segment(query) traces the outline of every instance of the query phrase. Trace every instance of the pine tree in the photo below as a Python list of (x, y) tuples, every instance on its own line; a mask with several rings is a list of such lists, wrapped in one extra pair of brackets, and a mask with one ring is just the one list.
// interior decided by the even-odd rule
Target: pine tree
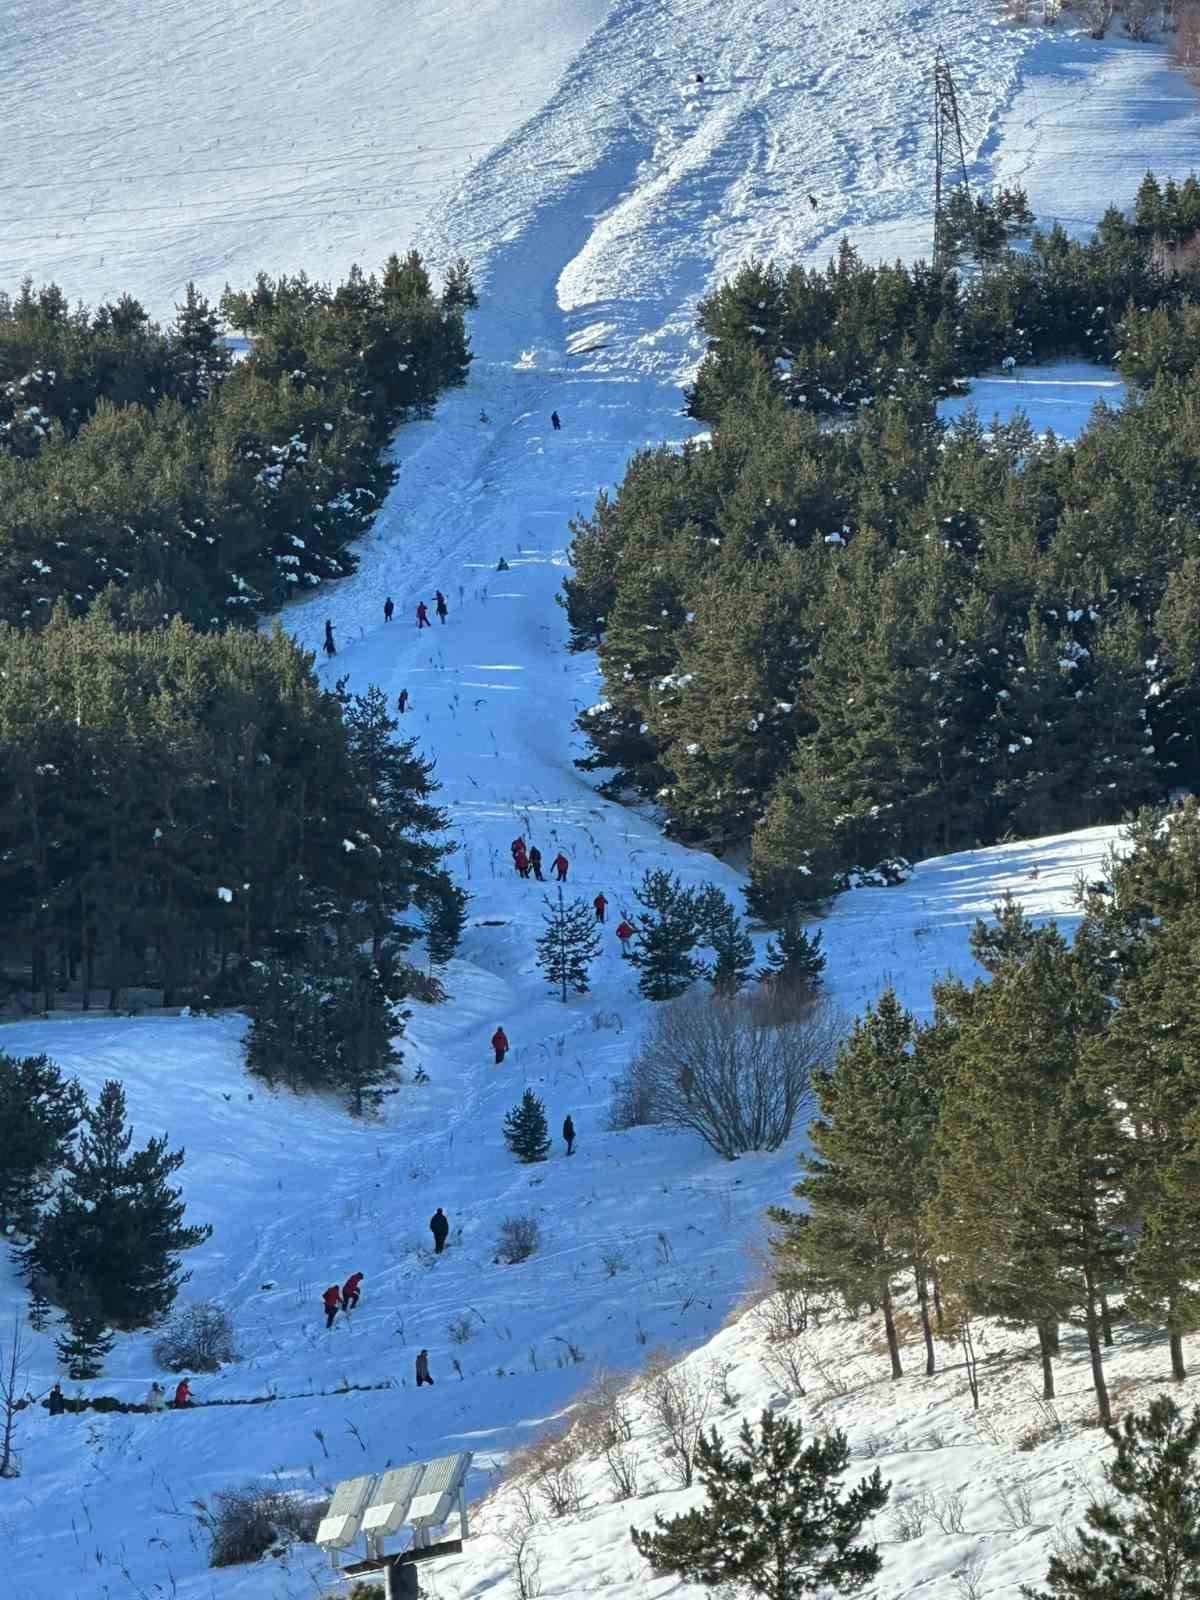
[(1104, 1464), (1104, 1476), (1118, 1499), (1095, 1500), (1085, 1513), (1085, 1525), (1077, 1531), (1074, 1550), (1051, 1558), (1043, 1591), (1022, 1585), (1024, 1600), (1200, 1600), (1200, 1466), (1195, 1457), (1200, 1444), (1200, 1408), (1194, 1408), (1189, 1421), (1168, 1396), (1158, 1396), (1143, 1413), (1128, 1413), (1119, 1427), (1107, 1430), (1116, 1450), (1115, 1460)]
[(528, 1087), (524, 1092), (520, 1103), (506, 1114), (503, 1127), (503, 1135), (507, 1146), (520, 1162), (530, 1164), (543, 1161), (549, 1152), (550, 1142), (544, 1104)]
[(441, 300), (442, 309), (448, 310), (458, 307), (471, 310), (478, 308), (478, 296), (474, 286), (470, 267), (465, 257), (459, 256), (446, 270)]
[(151, 1326), (168, 1312), (186, 1275), (181, 1269), (177, 1252), (197, 1246), (211, 1235), (211, 1225), (184, 1227), (181, 1191), (167, 1182), (183, 1163), (184, 1150), (168, 1151), (166, 1138), (154, 1138), (130, 1154), (132, 1135), (126, 1121), (125, 1095), (119, 1082), (106, 1081), (96, 1104), (86, 1111), (80, 1147), (54, 1203), (22, 1257), (32, 1278), (71, 1285), (65, 1307), (81, 1329), (93, 1331), (104, 1325), (127, 1329)]
[(471, 897), (444, 872), (438, 874), (425, 890), (416, 896), (422, 910), (427, 957), (431, 967), (444, 966), (453, 956), (459, 945), (466, 922), (466, 908)]
[(727, 896), (714, 885), (707, 884), (697, 897), (697, 909), (702, 939), (715, 954), (716, 960), (709, 975), (715, 992), (726, 995), (735, 995), (749, 979), (754, 957), (753, 943)]
[(939, 1108), (928, 1055), (913, 1049), (916, 1033), (913, 1020), (889, 988), (855, 1025), (831, 1069), (817, 1073), (814, 1084), (820, 1115), (808, 1128), (813, 1155), (800, 1157), (804, 1175), (793, 1192), (807, 1203), (807, 1211), (798, 1215), (775, 1207), (770, 1216), (784, 1229), (772, 1242), (783, 1275), (831, 1286), (852, 1309), (868, 1302), (882, 1309), (894, 1379), (903, 1375), (893, 1305), (897, 1278), (911, 1274), (921, 1305), (929, 1374), (934, 1370), (934, 1349), (927, 1308), (931, 1255), (923, 1213), (936, 1187), (932, 1150)]
[(776, 939), (768, 941), (766, 949), (766, 965), (758, 974), (760, 981), (788, 985), (797, 984), (815, 988), (821, 982), (826, 963), (826, 957), (821, 948), (823, 934), (819, 931), (811, 938), (800, 919), (794, 916), (783, 921)]
[(547, 898), (548, 912), (542, 913), (546, 929), (537, 942), (537, 962), (551, 988), (560, 990), (561, 1001), (567, 1003), (568, 987), (581, 994), (588, 992), (588, 968), (600, 953), (600, 943), (593, 911), (582, 898), (565, 904), (560, 884), (556, 904)]
[(72, 1379), (89, 1379), (99, 1375), (114, 1343), (114, 1336), (108, 1329), (98, 1295), (89, 1281), (81, 1278), (67, 1280), (61, 1292), (66, 1327), (56, 1340), (56, 1349), (59, 1359)]
[(19, 1058), (0, 1053), (0, 1228), (29, 1227), (56, 1174), (65, 1162), (87, 1102), (77, 1080), (64, 1078), (60, 1069), (45, 1055)]
[(396, 951), (384, 945), (373, 959), (357, 950), (339, 958), (320, 982), (324, 991), (320, 1003), (323, 1081), (345, 1094), (351, 1115), (362, 1116), (368, 1109), (376, 1111), (399, 1082), (398, 1067), (403, 1057), (393, 1041), (403, 1030), (403, 1020), (396, 1009), (406, 992)]
[(633, 1545), (657, 1573), (670, 1573), (700, 1585), (740, 1587), (767, 1600), (797, 1600), (803, 1595), (828, 1591), (852, 1595), (876, 1577), (883, 1564), (875, 1546), (855, 1544), (866, 1522), (886, 1506), (891, 1491), (877, 1468), (846, 1493), (840, 1482), (850, 1463), (849, 1445), (840, 1430), (804, 1445), (800, 1423), (764, 1411), (756, 1438), (748, 1420), (743, 1422), (735, 1456), (727, 1452), (715, 1429), (697, 1443), (697, 1474), (708, 1496), (704, 1506), (667, 1520), (656, 1514), (656, 1532), (631, 1529)]
[(208, 397), (230, 370), (233, 359), (224, 341), (220, 314), (197, 289), (191, 281), (186, 285), (184, 303), (176, 305), (176, 319), (171, 329), (175, 372), (175, 392), (185, 405), (195, 406)]
[(638, 919), (638, 940), (628, 957), (639, 970), (639, 992), (649, 1000), (668, 1000), (680, 996), (703, 971), (702, 963), (693, 954), (702, 933), (698, 896), (695, 891), (684, 888), (677, 876), (663, 869), (647, 870), (635, 895), (645, 912)]

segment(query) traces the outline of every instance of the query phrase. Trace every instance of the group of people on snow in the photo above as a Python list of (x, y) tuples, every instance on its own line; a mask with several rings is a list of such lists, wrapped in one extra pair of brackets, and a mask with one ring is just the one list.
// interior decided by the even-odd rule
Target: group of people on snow
[[(536, 845), (527, 846), (523, 837), (519, 836), (511, 842), (510, 848), (516, 873), (523, 878), (528, 878), (531, 874), (538, 882), (545, 881), (542, 871), (542, 854)], [(562, 883), (566, 881), (569, 869), (569, 862), (561, 849), (551, 863), (551, 869), (557, 882)]]

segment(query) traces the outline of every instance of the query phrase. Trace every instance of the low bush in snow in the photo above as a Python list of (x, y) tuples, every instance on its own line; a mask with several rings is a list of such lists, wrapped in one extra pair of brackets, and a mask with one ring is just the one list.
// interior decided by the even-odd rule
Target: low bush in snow
[(210, 1538), (209, 1564), (214, 1568), (256, 1561), (273, 1549), (295, 1542), (311, 1542), (327, 1503), (314, 1503), (273, 1486), (247, 1484), (237, 1488), (218, 1492), (213, 1496), (211, 1506), (201, 1509), (200, 1520)]
[(173, 1372), (216, 1372), (222, 1365), (239, 1359), (230, 1314), (214, 1301), (204, 1300), (177, 1309), (153, 1346), (154, 1359), (160, 1367)]
[(519, 1214), (503, 1218), (498, 1228), (496, 1250), (498, 1259), (507, 1264), (514, 1264), (528, 1259), (539, 1249), (541, 1241), (540, 1222), (531, 1214)]

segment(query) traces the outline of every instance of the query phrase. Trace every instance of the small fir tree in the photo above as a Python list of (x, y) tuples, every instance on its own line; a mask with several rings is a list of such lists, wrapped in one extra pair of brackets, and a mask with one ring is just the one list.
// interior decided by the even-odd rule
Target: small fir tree
[(566, 904), (559, 885), (557, 904), (547, 900), (550, 910), (542, 915), (547, 928), (537, 942), (537, 962), (551, 988), (559, 990), (563, 1004), (567, 1001), (569, 987), (581, 994), (588, 992), (588, 969), (601, 950), (593, 911), (582, 898)]
[(647, 870), (635, 895), (644, 910), (638, 921), (639, 942), (629, 952), (629, 958), (639, 970), (639, 992), (648, 1000), (668, 1000), (680, 996), (703, 971), (703, 965), (693, 954), (702, 933), (697, 892), (684, 888), (677, 876), (663, 869)]
[(826, 963), (826, 957), (821, 948), (823, 935), (819, 930), (811, 939), (799, 919), (794, 917), (786, 920), (781, 926), (776, 940), (769, 940), (766, 949), (766, 965), (758, 974), (760, 981), (784, 985), (799, 984), (815, 987), (821, 982)]
[(700, 917), (704, 927), (703, 937), (717, 958), (709, 975), (714, 989), (718, 994), (733, 995), (748, 981), (754, 958), (753, 944), (733, 906), (723, 892), (712, 885), (707, 885), (699, 899)]
[(64, 1165), (87, 1102), (77, 1080), (64, 1078), (60, 1069), (45, 1055), (19, 1058), (0, 1053), (0, 1227), (28, 1226), (44, 1200), (56, 1171)]
[(524, 1092), (520, 1103), (506, 1114), (503, 1127), (504, 1142), (520, 1162), (530, 1164), (545, 1160), (550, 1148), (547, 1121), (544, 1104), (528, 1087)]
[(1195, 1457), (1200, 1443), (1200, 1407), (1187, 1420), (1170, 1397), (1158, 1396), (1142, 1414), (1128, 1413), (1120, 1428), (1108, 1429), (1117, 1457), (1104, 1465), (1105, 1480), (1118, 1498), (1094, 1501), (1085, 1514), (1085, 1524), (1077, 1533), (1074, 1550), (1051, 1558), (1044, 1590), (1021, 1586), (1026, 1600), (1200, 1600), (1200, 1474)]
[(875, 1577), (883, 1564), (875, 1546), (855, 1544), (865, 1523), (886, 1505), (890, 1492), (878, 1469), (846, 1493), (839, 1482), (850, 1463), (849, 1445), (840, 1431), (804, 1444), (800, 1423), (764, 1411), (757, 1438), (746, 1420), (741, 1427), (737, 1455), (728, 1454), (715, 1429), (697, 1442), (696, 1472), (709, 1498), (704, 1506), (668, 1520), (656, 1515), (656, 1533), (630, 1528), (633, 1544), (657, 1573), (671, 1573), (700, 1584), (739, 1586), (766, 1600), (797, 1600), (801, 1595), (826, 1591), (855, 1594)]
[(66, 1327), (56, 1340), (56, 1353), (71, 1379), (93, 1379), (101, 1373), (104, 1362), (114, 1343), (114, 1336), (108, 1329), (98, 1296), (87, 1279), (77, 1278), (68, 1282), (62, 1293)]

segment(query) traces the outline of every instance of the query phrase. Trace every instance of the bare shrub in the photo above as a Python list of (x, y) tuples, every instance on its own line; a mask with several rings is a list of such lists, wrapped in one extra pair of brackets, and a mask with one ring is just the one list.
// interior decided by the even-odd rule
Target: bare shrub
[(539, 1248), (541, 1241), (540, 1222), (531, 1214), (519, 1214), (503, 1218), (497, 1232), (496, 1252), (499, 1260), (507, 1264), (514, 1264), (530, 1258)]
[(711, 1390), (683, 1367), (668, 1365), (669, 1358), (657, 1352), (648, 1362), (644, 1388), (646, 1409), (661, 1438), (662, 1451), (669, 1473), (680, 1488), (692, 1486), (697, 1445), (711, 1406)]
[(1121, 9), (1125, 29), (1129, 37), (1139, 42), (1147, 42), (1150, 37), (1153, 19), (1162, 9), (1161, 0), (1122, 0)]
[(983, 1571), (986, 1564), (986, 1558), (982, 1551), (976, 1550), (967, 1557), (960, 1568), (953, 1575), (953, 1581), (958, 1594), (962, 1600), (980, 1600), (983, 1593)]
[(1115, 0), (1081, 0), (1078, 8), (1081, 21), (1091, 38), (1099, 40), (1104, 38), (1112, 21), (1115, 8)]
[(540, 1557), (533, 1543), (532, 1525), (525, 1521), (508, 1530), (501, 1536), (511, 1558), (511, 1573), (518, 1600), (537, 1600), (542, 1592)]
[(806, 1332), (809, 1324), (810, 1307), (807, 1290), (789, 1285), (779, 1287), (755, 1306), (751, 1314), (753, 1322), (768, 1343), (775, 1344), (789, 1341)]
[(473, 1315), (469, 1311), (460, 1314), (453, 1318), (447, 1326), (447, 1335), (451, 1342), (460, 1345), (470, 1341), (475, 1332)]
[(1175, 32), (1172, 41), (1171, 56), (1174, 64), (1186, 72), (1193, 83), (1200, 84), (1200, 0), (1186, 0), (1177, 11)]
[(615, 1502), (637, 1497), (640, 1484), (640, 1462), (635, 1452), (626, 1444), (615, 1444), (605, 1449), (604, 1456), (610, 1484)]
[(965, 1532), (964, 1522), (965, 1492), (961, 1487), (949, 1491), (931, 1501), (930, 1512), (940, 1531), (944, 1534), (961, 1534)]
[(1021, 1529), (1031, 1526), (1033, 1519), (1032, 1494), (1028, 1481), (1020, 1480), (1010, 1485), (998, 1484), (998, 1494), (1007, 1524), (1014, 1529)]
[(840, 1031), (828, 1002), (812, 1001), (799, 1010), (786, 1000), (781, 1009), (767, 996), (746, 998), (696, 994), (656, 1007), (643, 1047), (617, 1082), (610, 1118), (613, 1127), (651, 1123), (693, 1132), (728, 1160), (744, 1152), (779, 1149), (810, 1102), (812, 1069), (831, 1061)]
[(900, 1542), (908, 1542), (922, 1537), (933, 1508), (932, 1498), (926, 1489), (917, 1494), (906, 1496), (895, 1503), (892, 1520), (894, 1534)]
[(572, 1432), (557, 1431), (544, 1435), (518, 1454), (514, 1461), (514, 1469), (527, 1478), (533, 1489), (555, 1517), (577, 1512), (582, 1509), (582, 1485), (575, 1467), (579, 1452), (579, 1445)]
[(204, 1300), (177, 1309), (153, 1345), (153, 1358), (163, 1369), (174, 1372), (216, 1372), (221, 1365), (238, 1359), (232, 1322), (228, 1312), (214, 1301)]
[(804, 1353), (798, 1342), (793, 1340), (767, 1347), (760, 1358), (763, 1366), (785, 1394), (797, 1398), (804, 1398), (807, 1392), (804, 1380)]
[(628, 1266), (628, 1261), (623, 1252), (618, 1249), (609, 1247), (600, 1252), (600, 1261), (607, 1277), (615, 1277)]
[(572, 1435), (583, 1451), (592, 1456), (602, 1455), (612, 1447), (628, 1443), (632, 1439), (633, 1425), (627, 1396), (618, 1377), (612, 1373), (601, 1371), (576, 1404)]
[(997, 0), (998, 9), (1001, 19), (1017, 24), (1027, 24), (1031, 19), (1031, 12), (1032, 0)]
[(249, 1484), (234, 1489), (217, 1492), (212, 1498), (212, 1505), (200, 1508), (199, 1519), (210, 1539), (209, 1564), (214, 1568), (256, 1561), (273, 1548), (293, 1542), (312, 1542), (325, 1507), (273, 1486)]

